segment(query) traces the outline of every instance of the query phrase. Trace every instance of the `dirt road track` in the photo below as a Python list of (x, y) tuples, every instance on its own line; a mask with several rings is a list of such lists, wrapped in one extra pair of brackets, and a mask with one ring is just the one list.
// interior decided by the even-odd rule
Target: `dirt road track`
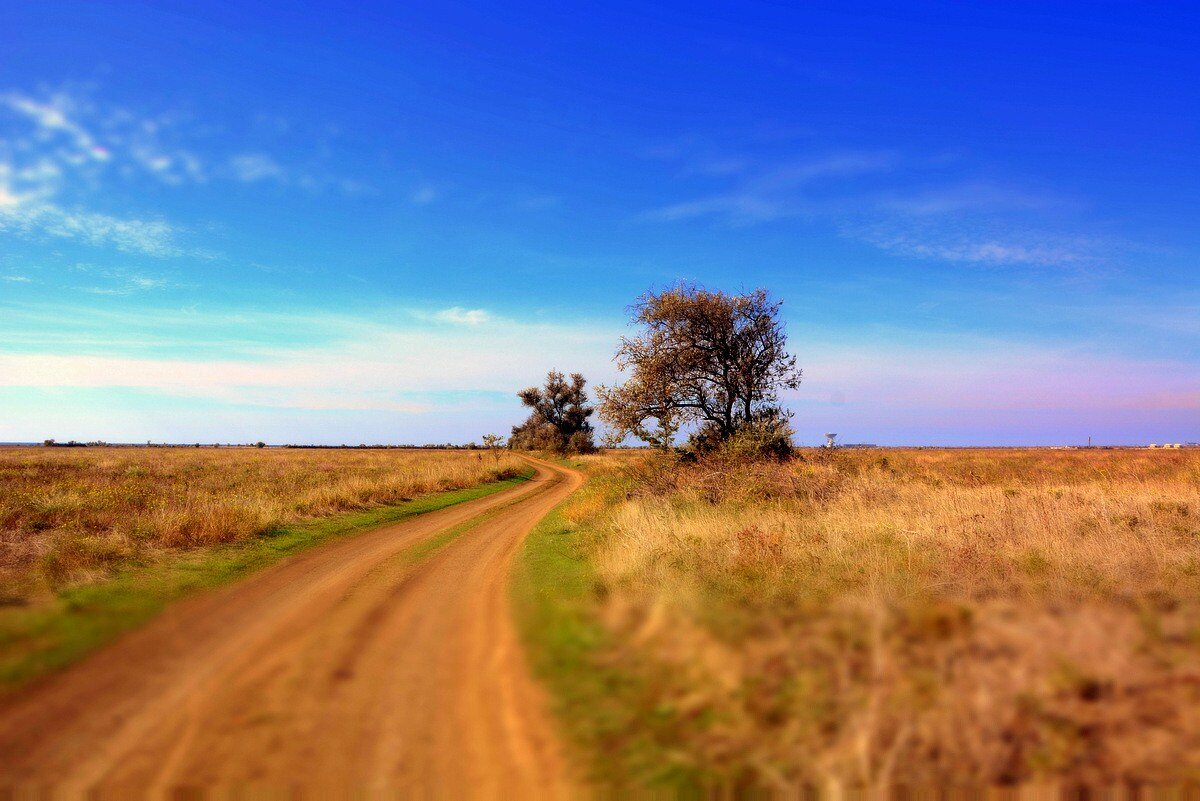
[[(510, 561), (525, 533), (583, 481), (576, 472), (538, 462), (536, 478), (518, 488), (319, 547), (233, 585), (176, 604), (158, 618), (85, 661), (0, 704), (0, 786), (54, 787), (68, 796), (91, 789), (107, 796), (198, 788), (363, 791), (431, 797), (562, 797), (569, 792), (568, 777), (539, 687), (530, 678), (509, 613), (507, 583)], [(474, 526), (426, 558), (415, 562), (404, 551), (451, 528), (474, 522)]]

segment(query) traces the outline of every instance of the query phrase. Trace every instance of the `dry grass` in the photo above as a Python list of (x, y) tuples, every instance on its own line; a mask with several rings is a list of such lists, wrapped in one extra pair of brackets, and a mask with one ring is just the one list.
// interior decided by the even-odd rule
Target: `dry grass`
[(1055, 779), (1103, 784), (1128, 780), (1176, 782), (1200, 777), (1200, 451), (897, 451), (806, 452), (792, 464), (747, 466), (709, 463), (687, 467), (609, 461), (598, 481), (565, 512), (579, 526), (603, 586), (605, 620), (624, 642), (666, 669), (654, 683), (646, 714), (672, 718), (669, 747), (703, 777), (784, 788), (830, 781), (861, 786), (957, 781), (996, 784)]
[(515, 475), (525, 464), (513, 455), (456, 451), (288, 450), (159, 448), (1, 448), (0, 453), (0, 604), (27, 604), (48, 597), (55, 589), (103, 577), (119, 566), (144, 560), (162, 551), (215, 545), (260, 535), (282, 525), (317, 516), (396, 503), (422, 494), (466, 487)]

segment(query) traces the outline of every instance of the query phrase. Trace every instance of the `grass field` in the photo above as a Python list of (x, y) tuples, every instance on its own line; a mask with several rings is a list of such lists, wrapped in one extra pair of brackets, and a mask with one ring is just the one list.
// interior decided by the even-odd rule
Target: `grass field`
[(1007, 784), (1053, 780), (1099, 784), (1132, 781), (1172, 783), (1200, 778), (1200, 451), (872, 450), (805, 453), (792, 463), (675, 465), (655, 458), (608, 455), (585, 460), (594, 476), (590, 484), (530, 539), (519, 565), (517, 590), (538, 667), (560, 699), (593, 698), (596, 703), (572, 703), (566, 727), (592, 760), (596, 774), (610, 781), (764, 787)]
[(514, 455), (455, 451), (138, 448), (0, 448), (0, 605), (27, 606), (50, 601), (58, 591), (104, 578), (123, 566), (151, 561), (162, 554), (245, 540), (301, 520), (398, 503), (429, 493), (469, 487), (514, 476), (525, 467)]
[(225, 582), (329, 538), (430, 511), (505, 489), (530, 471), (527, 464), (507, 453), (487, 454), (452, 451), (296, 451), (156, 449), (12, 449), (0, 450), (0, 522), (3, 526), (3, 571), (0, 575), (0, 692), (67, 663), (152, 616), (166, 604), (190, 592)]

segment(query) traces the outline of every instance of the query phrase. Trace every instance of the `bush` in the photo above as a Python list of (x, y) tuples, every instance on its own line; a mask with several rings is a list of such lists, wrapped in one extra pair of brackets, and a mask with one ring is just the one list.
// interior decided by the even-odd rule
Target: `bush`
[(784, 460), (791, 457), (795, 451), (792, 442), (793, 432), (786, 416), (773, 410), (758, 419), (743, 425), (726, 438), (716, 426), (706, 425), (689, 438), (687, 449), (696, 456), (708, 456), (731, 461), (750, 461), (762, 459)]

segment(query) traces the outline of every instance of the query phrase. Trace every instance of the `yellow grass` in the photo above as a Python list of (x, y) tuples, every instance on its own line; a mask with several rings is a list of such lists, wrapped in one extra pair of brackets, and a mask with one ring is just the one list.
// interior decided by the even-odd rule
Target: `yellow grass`
[(702, 777), (783, 788), (831, 782), (870, 787), (899, 783), (963, 781), (990, 784), (1055, 779), (1101, 783), (1129, 780), (1171, 781), (1200, 778), (1200, 452), (1196, 451), (810, 451), (787, 465), (703, 464), (682, 468), (599, 459), (600, 479), (568, 509), (601, 578), (604, 619), (625, 643), (664, 669), (653, 685), (652, 714), (675, 719), (668, 747)]
[(263, 534), (276, 527), (312, 517), (400, 502), (421, 494), (467, 487), (517, 474), (524, 464), (513, 454), (422, 450), (318, 450), (143, 448), (0, 448), (0, 603), (25, 604), (47, 597), (54, 589), (103, 577), (116, 567), (150, 557), (165, 550), (214, 545)]

